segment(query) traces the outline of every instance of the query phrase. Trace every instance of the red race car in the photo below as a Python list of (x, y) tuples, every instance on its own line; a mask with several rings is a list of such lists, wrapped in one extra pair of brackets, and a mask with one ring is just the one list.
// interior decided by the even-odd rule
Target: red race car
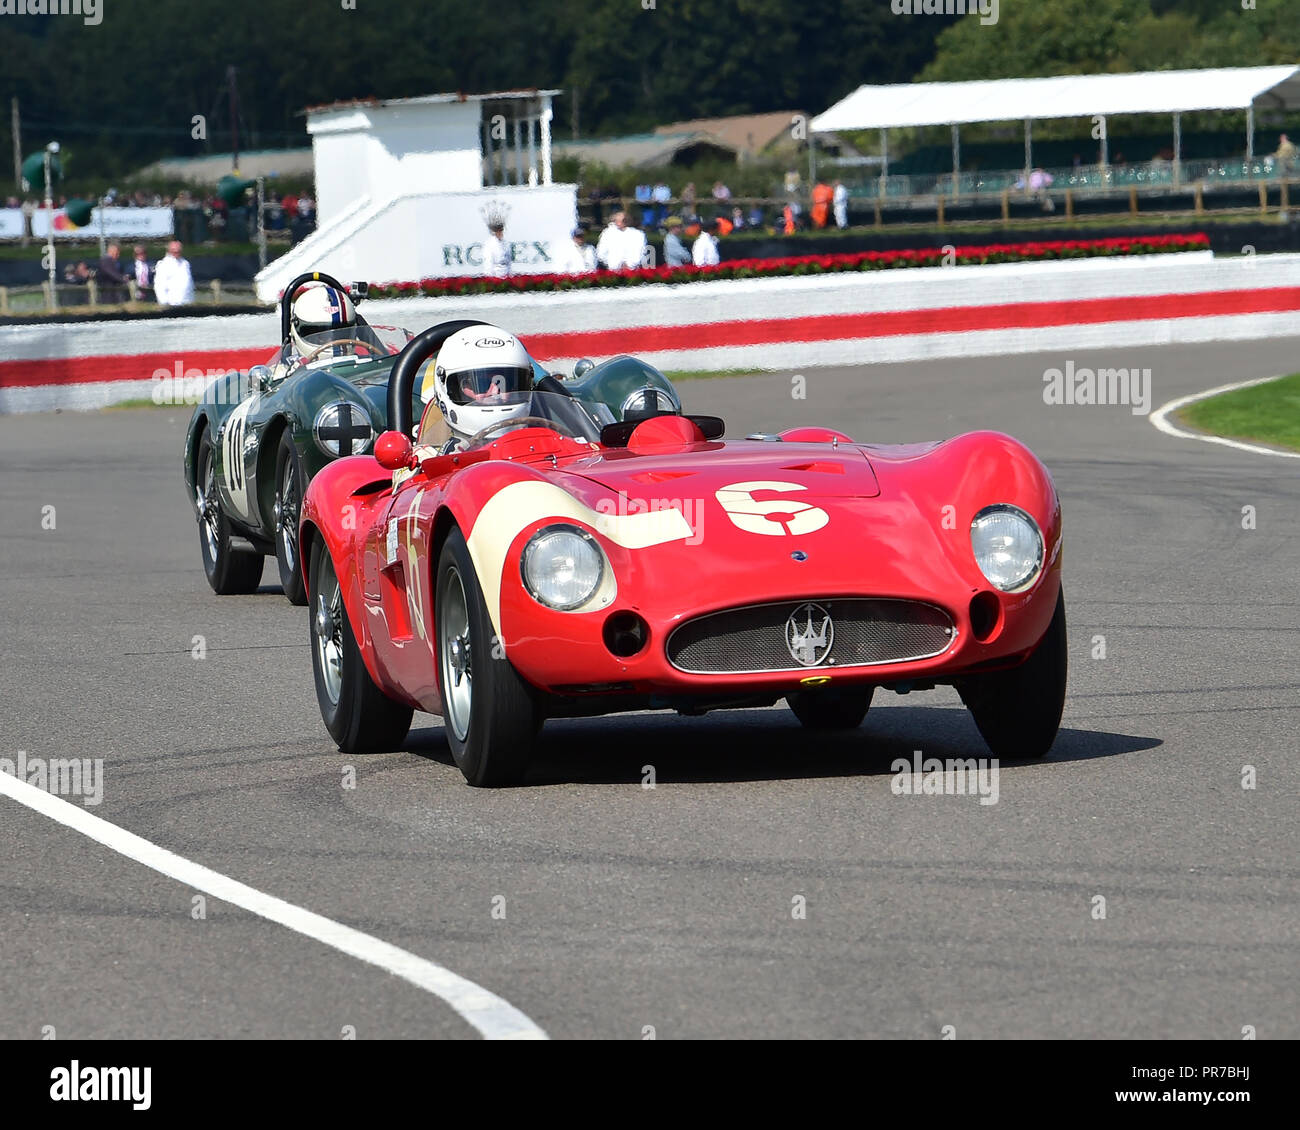
[[(724, 442), (722, 420), (648, 407), (617, 423), (605, 422), (552, 377), (506, 389), (498, 371), (444, 360), (439, 348), (467, 324), (436, 326), (410, 341), (392, 371), (386, 431), (371, 454), (335, 460), (313, 477), (303, 505), (300, 546), (309, 595), (315, 684), (326, 727), (343, 752), (397, 748), (417, 709), (441, 715), (455, 762), (473, 785), (503, 785), (523, 777), (543, 719), (661, 707), (689, 713), (786, 701), (803, 725), (812, 729), (857, 727), (879, 686), (905, 692), (948, 684), (956, 686), (994, 756), (1035, 758), (1049, 751), (1060, 724), (1067, 671), (1060, 504), (1049, 472), (1028, 449), (1007, 435), (979, 431), (936, 443), (889, 446), (860, 444), (829, 428), (806, 428)], [(411, 403), (416, 374), (435, 353), (451, 399), (434, 396), (415, 432)], [(447, 417), (483, 411), (489, 423), (460, 442), (445, 442)], [(502, 346), (502, 330), (473, 326), (484, 349)]]

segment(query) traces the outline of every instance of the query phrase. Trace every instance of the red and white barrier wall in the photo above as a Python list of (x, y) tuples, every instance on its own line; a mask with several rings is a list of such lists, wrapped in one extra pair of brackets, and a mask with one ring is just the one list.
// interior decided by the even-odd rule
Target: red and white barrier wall
[[(562, 366), (579, 358), (634, 353), (665, 369), (785, 369), (950, 357), (1300, 336), (1300, 254), (1216, 260), (1207, 252), (1162, 256), (969, 266), (663, 285), (574, 292), (369, 301), (363, 308), (369, 321), (420, 330), (443, 320), (476, 316), (517, 333), (537, 359)], [(246, 368), (267, 359), (277, 345), (278, 325), (273, 313), (238, 316), (0, 327), (0, 412), (87, 408), (151, 395), (162, 378)]]

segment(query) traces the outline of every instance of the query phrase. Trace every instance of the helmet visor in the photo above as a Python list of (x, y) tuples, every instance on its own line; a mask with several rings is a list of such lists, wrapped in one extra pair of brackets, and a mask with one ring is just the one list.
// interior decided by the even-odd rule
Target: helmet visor
[(448, 395), (453, 402), (462, 405), (489, 401), (532, 388), (532, 371), (528, 368), (513, 366), (490, 366), (449, 374), (447, 378)]

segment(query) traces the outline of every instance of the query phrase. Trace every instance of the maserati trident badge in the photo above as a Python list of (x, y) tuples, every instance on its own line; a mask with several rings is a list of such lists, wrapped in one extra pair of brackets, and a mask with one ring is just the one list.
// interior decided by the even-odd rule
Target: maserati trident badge
[(832, 649), (834, 638), (833, 622), (828, 611), (818, 604), (809, 602), (800, 605), (788, 617), (785, 630), (787, 648), (795, 661), (805, 667), (817, 666), (825, 660)]

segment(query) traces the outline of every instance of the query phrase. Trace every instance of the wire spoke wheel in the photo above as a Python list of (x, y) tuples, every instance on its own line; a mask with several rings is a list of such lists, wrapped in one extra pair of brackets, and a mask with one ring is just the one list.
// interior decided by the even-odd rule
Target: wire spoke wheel
[(331, 559), (326, 554), (321, 563), (319, 589), (315, 596), (314, 623), (318, 663), (325, 689), (332, 704), (337, 705), (341, 694), (343, 671), (343, 636), (341, 592)]
[(459, 740), (464, 741), (469, 731), (473, 700), (473, 661), (470, 637), (468, 605), (459, 571), (453, 567), (447, 570), (439, 597), (441, 623), (439, 649), (448, 722)]

